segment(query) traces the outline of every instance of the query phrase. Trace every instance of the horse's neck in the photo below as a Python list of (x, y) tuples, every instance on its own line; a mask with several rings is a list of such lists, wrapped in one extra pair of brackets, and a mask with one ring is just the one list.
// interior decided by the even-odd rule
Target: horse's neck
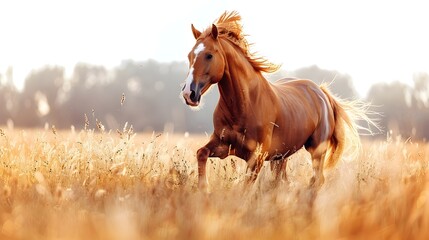
[(221, 97), (220, 100), (220, 104), (223, 104), (228, 110), (230, 114), (240, 116), (250, 108), (254, 107), (255, 101), (254, 96), (264, 96), (256, 92), (263, 91), (270, 91), (269, 84), (259, 72), (256, 72), (247, 60), (240, 60), (241, 56), (237, 56), (238, 52), (229, 56), (227, 54), (227, 64), (224, 77), (218, 84)]

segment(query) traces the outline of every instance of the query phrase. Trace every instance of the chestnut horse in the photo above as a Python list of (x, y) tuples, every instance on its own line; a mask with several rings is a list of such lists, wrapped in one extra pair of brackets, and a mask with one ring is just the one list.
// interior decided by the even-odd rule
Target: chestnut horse
[(286, 158), (304, 146), (311, 155), (314, 173), (309, 186), (319, 187), (324, 183), (323, 166), (334, 166), (342, 154), (346, 143), (358, 147), (360, 143), (355, 117), (359, 116), (364, 119), (370, 121), (362, 110), (354, 106), (352, 102), (341, 101), (335, 98), (324, 85), (320, 86), (309, 80), (299, 80), (283, 79), (272, 84), (264, 78), (262, 72), (274, 72), (279, 68), (265, 59), (251, 54), (240, 23), (241, 17), (237, 12), (225, 12), (213, 25), (201, 33), (192, 24), (192, 32), (197, 42), (188, 55), (190, 65), (189, 72), (182, 90), (183, 97), (187, 105), (195, 107), (199, 105), (201, 97), (213, 84), (217, 84), (220, 93), (220, 97), (213, 116), (214, 131), (208, 143), (197, 151), (199, 187), (207, 187), (206, 164), (208, 157), (216, 157), (223, 159), (230, 155), (234, 155), (247, 161), (251, 174), (250, 181), (255, 180), (265, 160), (278, 160), (271, 166), (277, 166), (276, 177), (285, 176)]

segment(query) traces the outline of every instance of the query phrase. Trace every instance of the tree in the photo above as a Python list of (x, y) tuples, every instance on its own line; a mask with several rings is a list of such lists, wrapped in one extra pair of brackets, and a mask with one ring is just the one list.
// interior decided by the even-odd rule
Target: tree
[[(92, 111), (103, 112), (103, 110), (100, 106), (105, 106), (105, 99), (103, 99), (103, 94), (108, 94), (103, 89), (110, 81), (108, 72), (104, 67), (91, 65), (83, 63), (80, 63), (75, 66), (71, 79), (66, 82), (63, 93), (63, 97), (61, 105), (61, 115), (62, 117), (60, 127), (68, 127), (71, 125), (85, 127), (85, 120), (84, 115), (87, 114), (88, 119), (92, 118)], [(95, 120), (92, 123), (95, 128)]]
[(12, 119), (12, 117), (15, 112), (14, 110), (17, 108), (16, 104), (19, 94), (13, 83), (13, 70), (10, 66), (6, 72), (6, 76), (4, 76), (0, 75), (0, 125), (6, 124), (9, 119)]
[(415, 75), (413, 79), (414, 81), (414, 96), (416, 104), (414, 116), (416, 117), (415, 121), (416, 136), (420, 138), (424, 138), (429, 139), (429, 128), (428, 124), (429, 116), (429, 74), (425, 73), (420, 73)]
[(342, 98), (347, 99), (354, 99), (358, 97), (357, 91), (355, 90), (352, 79), (349, 75), (340, 73), (336, 71), (332, 71), (321, 69), (318, 66), (314, 65), (312, 66), (298, 69), (294, 71), (292, 75), (299, 78), (309, 79), (319, 84), (324, 83), (330, 84), (329, 89), (336, 95)]
[(375, 84), (371, 87), (368, 94), (367, 100), (377, 107), (373, 110), (381, 114), (380, 124), (382, 128), (389, 131), (392, 130), (395, 134), (399, 134), (405, 137), (411, 136), (413, 131), (413, 127), (416, 121), (413, 106), (414, 106), (413, 89), (407, 85), (399, 82), (394, 82), (390, 84), (382, 83)]
[(40, 70), (32, 72), (26, 79), (23, 91), (20, 95), (18, 103), (19, 112), (14, 115), (14, 120), (18, 125), (26, 127), (32, 127), (39, 126), (49, 119), (55, 123), (55, 119), (57, 119), (59, 111), (59, 105), (57, 101), (60, 89), (62, 88), (64, 79), (64, 69), (61, 67), (46, 67)]

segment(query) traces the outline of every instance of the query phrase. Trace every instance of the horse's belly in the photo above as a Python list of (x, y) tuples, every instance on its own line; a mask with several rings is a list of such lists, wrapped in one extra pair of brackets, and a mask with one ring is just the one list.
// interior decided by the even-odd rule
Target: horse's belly
[(303, 129), (300, 131), (296, 131), (296, 129), (291, 130), (287, 132), (274, 132), (273, 135), (268, 159), (273, 158), (272, 160), (277, 160), (281, 155), (282, 159), (291, 155), (303, 147), (311, 135), (311, 131), (306, 131)]
[(289, 145), (285, 144), (283, 145), (275, 144), (270, 150), (268, 155), (267, 160), (279, 160), (288, 157), (303, 147), (304, 143), (296, 143), (298, 144)]

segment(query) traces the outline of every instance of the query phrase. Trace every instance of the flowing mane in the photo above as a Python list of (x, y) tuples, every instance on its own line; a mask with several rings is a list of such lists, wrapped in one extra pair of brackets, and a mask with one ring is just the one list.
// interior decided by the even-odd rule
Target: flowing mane
[[(246, 39), (244, 34), (242, 30), (241, 20), (241, 16), (235, 11), (230, 12), (224, 12), (214, 23), (218, 29), (219, 33), (218, 37), (224, 38), (233, 44), (240, 48), (244, 55), (251, 64), (255, 70), (263, 72), (271, 73), (277, 71), (280, 66), (272, 63), (263, 57), (259, 56), (256, 56), (256, 54), (249, 51), (249, 47), (250, 45)], [(201, 37), (206, 37), (211, 34), (211, 29), (207, 29), (202, 33)]]

